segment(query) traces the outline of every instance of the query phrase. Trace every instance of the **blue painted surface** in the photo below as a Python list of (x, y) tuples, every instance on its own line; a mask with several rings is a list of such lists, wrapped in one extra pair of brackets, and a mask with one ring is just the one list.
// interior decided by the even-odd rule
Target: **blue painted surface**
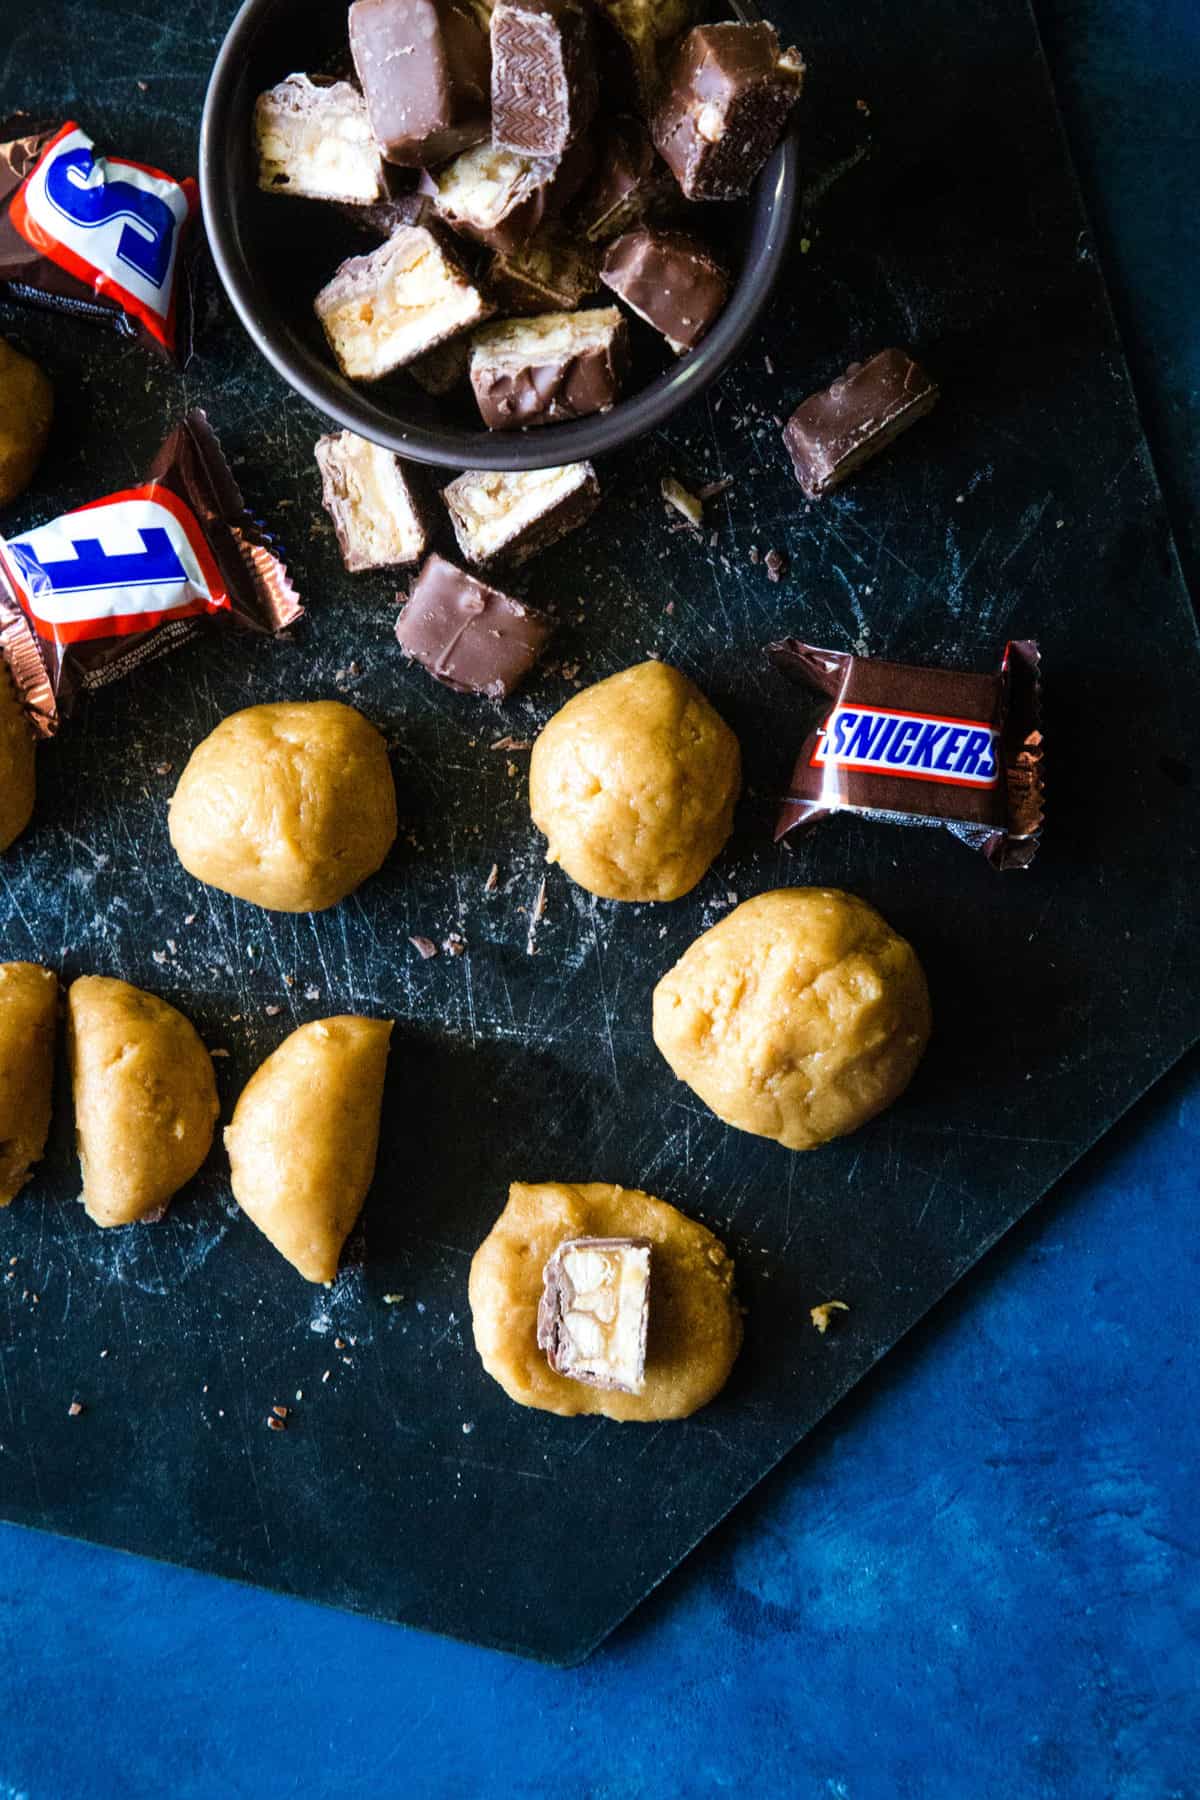
[[(602, 1800), (746, 1790), (824, 1800), (1186, 1800), (1200, 1795), (1200, 1533), (1195, 1502), (1200, 1416), (1195, 1350), (1200, 1162), (1200, 1061), (1168, 1079), (985, 1265), (588, 1666), (559, 1673), (11, 1528), (0, 1528), (0, 1800), (227, 1796), (536, 1795), (559, 1784), (572, 1751), (588, 1759), (568, 1790)], [(1057, 0), (1040, 8), (1149, 425), (1186, 549), (1200, 544), (1196, 415), (1200, 320), (1193, 138), (1196, 109), (1195, 0)]]

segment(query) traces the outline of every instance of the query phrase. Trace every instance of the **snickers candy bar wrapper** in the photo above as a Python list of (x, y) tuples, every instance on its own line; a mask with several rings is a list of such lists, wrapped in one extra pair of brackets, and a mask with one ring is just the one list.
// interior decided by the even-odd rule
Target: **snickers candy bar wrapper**
[(844, 810), (897, 823), (940, 825), (985, 855), (999, 869), (1027, 868), (1037, 851), (1043, 819), (1043, 783), (1039, 652), (1033, 640), (1015, 640), (1007, 644), (999, 673), (986, 675), (892, 663), (786, 639), (769, 647), (769, 660), (791, 680), (829, 697), (833, 703), (802, 745), (776, 824), (776, 840)]
[(248, 512), (204, 412), (192, 410), (167, 438), (142, 484), (105, 497), (12, 539), (0, 540), (0, 648), (34, 728), (44, 737), (54, 734), (79, 690), (101, 687), (188, 641), (207, 614), (262, 632), (279, 632), (302, 616), (303, 609), (271, 536)]
[(18, 118), (0, 126), (0, 286), (19, 299), (53, 310), (113, 323), (124, 334), (137, 337), (170, 360), (186, 361), (190, 343), (190, 307), (184, 263), (198, 205), (197, 184), (122, 157), (101, 154), (85, 131), (73, 121), (36, 127)]

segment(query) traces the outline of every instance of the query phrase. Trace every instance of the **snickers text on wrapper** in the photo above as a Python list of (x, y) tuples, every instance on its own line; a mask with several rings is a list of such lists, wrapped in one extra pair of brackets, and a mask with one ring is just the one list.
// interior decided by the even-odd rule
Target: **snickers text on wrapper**
[(215, 615), (252, 629), (277, 632), (296, 620), (303, 610), (268, 533), (249, 514), (204, 414), (196, 409), (168, 436), (143, 484), (103, 498), (0, 545), (0, 647), (36, 729), (51, 735), (78, 689), (102, 686), (187, 641), (203, 615)]
[(842, 810), (901, 823), (942, 825), (971, 846), (979, 847), (994, 866), (1005, 869), (1029, 866), (1036, 852), (1043, 819), (1042, 755), (1038, 649), (1032, 641), (1016, 640), (1007, 645), (999, 673), (987, 675), (890, 663), (786, 639), (769, 647), (770, 662), (793, 681), (830, 697), (833, 704), (802, 745), (776, 824), (777, 840)]
[(91, 138), (71, 120), (56, 128), (34, 130), (0, 144), (0, 279), (17, 297), (52, 308), (114, 318), (125, 332), (144, 335), (155, 347), (172, 356), (177, 354), (181, 245), (199, 204), (194, 180), (179, 181), (153, 167), (98, 152)]

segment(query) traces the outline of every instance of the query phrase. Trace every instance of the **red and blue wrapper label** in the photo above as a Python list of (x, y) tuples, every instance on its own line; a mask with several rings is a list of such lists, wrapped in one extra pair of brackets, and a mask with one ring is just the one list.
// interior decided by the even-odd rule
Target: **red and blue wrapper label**
[(789, 638), (769, 647), (770, 662), (793, 681), (827, 696), (834, 702), (803, 744), (777, 818), (776, 839), (806, 828), (839, 811), (903, 823), (940, 825), (983, 852), (997, 868), (1027, 867), (1036, 852), (1043, 820), (1042, 750), (1038, 649), (1030, 640), (1014, 640), (1006, 648), (999, 673), (986, 675), (892, 663), (829, 650)]
[(248, 512), (204, 414), (196, 409), (168, 436), (144, 483), (88, 504), (49, 523), (0, 542), (0, 646), (36, 730), (51, 735), (78, 691), (104, 685), (187, 641), (206, 615), (254, 630), (278, 632), (298, 619), (303, 611), (273, 539)]
[(187, 241), (199, 206), (196, 184), (127, 158), (102, 153), (78, 123), (68, 122), (13, 135), (10, 123), (0, 144), (0, 280), (16, 297), (53, 309), (109, 319), (127, 334), (137, 335), (168, 356), (185, 361), (190, 322), (185, 314)]

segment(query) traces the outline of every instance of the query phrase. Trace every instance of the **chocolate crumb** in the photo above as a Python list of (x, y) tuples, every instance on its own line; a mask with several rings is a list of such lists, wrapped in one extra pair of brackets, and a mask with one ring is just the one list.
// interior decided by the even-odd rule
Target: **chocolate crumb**
[(510, 736), (505, 736), (493, 742), (489, 746), (490, 751), (522, 751), (532, 748), (532, 740), (517, 739)]
[(274, 1431), (282, 1431), (286, 1429), (284, 1421), (273, 1414), (267, 1417), (266, 1422), (267, 1427)]
[(753, 544), (748, 547), (748, 556), (750, 563), (757, 565), (760, 559), (760, 553), (757, 545)]
[(453, 957), (464, 955), (466, 948), (465, 939), (459, 934), (451, 932), (442, 942), (441, 948), (447, 954)]
[(788, 563), (786, 556), (773, 548), (766, 554), (765, 565), (769, 579), (773, 582), (780, 582), (787, 573)]
[(340, 1337), (335, 1337), (334, 1343), (334, 1347), (339, 1350), (343, 1350), (345, 1347), (345, 1341)]
[(494, 862), (484, 884), (484, 892), (493, 892), (497, 888), (499, 881), (499, 874), (498, 865)]
[(173, 771), (174, 766), (172, 762), (168, 761), (164, 761), (154, 765), (154, 773), (160, 776), (165, 776), (170, 775)]
[(276, 1404), (272, 1406), (271, 1410), (273, 1415), (279, 1419), (286, 1419), (288, 1415), (289, 1409), (285, 1406)]
[(429, 938), (422, 935), (412, 935), (408, 940), (417, 951), (423, 960), (429, 960), (437, 955), (437, 945)]
[(67, 1410), (69, 1417), (79, 1417), (85, 1410), (83, 1404), (76, 1400), (72, 1400)]

